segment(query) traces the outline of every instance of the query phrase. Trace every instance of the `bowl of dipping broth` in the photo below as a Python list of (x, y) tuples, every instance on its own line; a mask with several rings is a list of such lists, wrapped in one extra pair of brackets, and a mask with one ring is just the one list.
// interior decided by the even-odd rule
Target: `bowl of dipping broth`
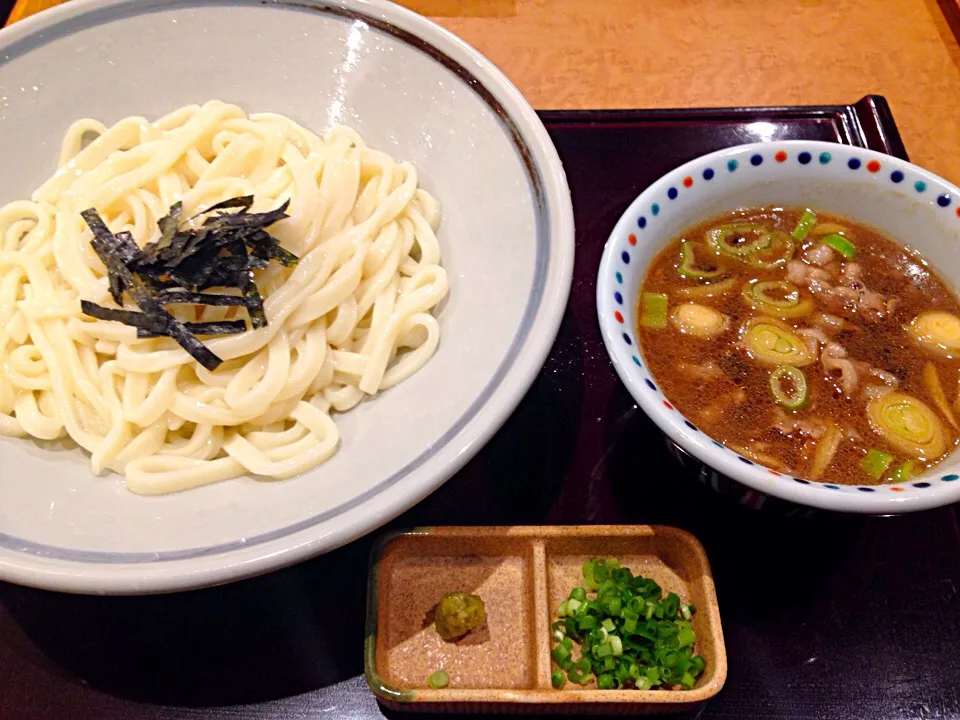
[(627, 209), (609, 237), (599, 268), (597, 306), (604, 342), (619, 376), (644, 412), (660, 427), (680, 458), (700, 464), (700, 477), (716, 489), (735, 488), (747, 504), (763, 505), (765, 499), (840, 512), (891, 514), (934, 508), (960, 500), (960, 299), (950, 279), (960, 275), (960, 188), (908, 162), (864, 149), (812, 140), (737, 146), (695, 159), (654, 182)]

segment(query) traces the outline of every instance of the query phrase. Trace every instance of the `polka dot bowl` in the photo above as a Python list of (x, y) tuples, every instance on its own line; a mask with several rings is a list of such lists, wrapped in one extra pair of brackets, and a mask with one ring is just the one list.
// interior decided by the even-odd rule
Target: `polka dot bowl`
[(861, 148), (814, 141), (785, 141), (738, 146), (700, 157), (668, 173), (645, 190), (624, 213), (606, 243), (598, 274), (597, 307), (603, 339), (618, 375), (642, 409), (684, 454), (705, 465), (700, 477), (722, 477), (722, 484), (735, 486), (758, 507), (767, 496), (792, 504), (842, 512), (877, 514), (896, 514), (946, 505), (960, 500), (960, 451), (955, 451), (932, 470), (897, 485), (842, 485), (792, 477), (761, 466), (741, 456), (707, 436), (673, 407), (649, 372), (636, 333), (636, 300), (644, 273), (658, 251), (674, 237), (703, 219), (742, 207), (770, 205), (811, 207), (860, 221), (918, 249), (949, 283), (960, 277), (960, 188), (911, 163)]

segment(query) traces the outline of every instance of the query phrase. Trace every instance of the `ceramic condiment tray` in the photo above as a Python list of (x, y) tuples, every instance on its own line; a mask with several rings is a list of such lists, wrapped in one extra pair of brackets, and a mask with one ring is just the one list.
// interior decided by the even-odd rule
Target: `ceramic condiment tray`
[[(431, 711), (589, 713), (664, 713), (688, 710), (719, 693), (726, 677), (726, 658), (714, 585), (705, 553), (699, 542), (686, 531), (664, 526), (531, 526), (527, 527), (432, 527), (384, 536), (373, 549), (369, 581), (365, 668), (369, 685), (383, 703), (394, 710)], [(561, 691), (551, 687), (551, 624), (558, 606), (581, 580), (581, 565), (591, 557), (615, 558), (635, 573), (655, 579), (665, 592), (675, 591), (683, 602), (694, 603), (695, 652), (705, 658), (706, 668), (691, 690), (600, 690), (568, 683)], [(487, 623), (455, 643), (443, 641), (432, 623), (432, 610), (441, 597), (452, 590), (478, 594), (486, 605)], [(439, 668), (448, 672), (450, 683), (440, 690), (428, 687), (428, 676)]]

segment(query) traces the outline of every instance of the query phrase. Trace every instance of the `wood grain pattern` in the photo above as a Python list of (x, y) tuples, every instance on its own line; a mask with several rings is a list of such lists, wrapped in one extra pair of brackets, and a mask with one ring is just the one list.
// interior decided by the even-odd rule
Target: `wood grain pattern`
[(656, 0), (639, 5), (631, 0), (606, 0), (602, 5), (568, 0), (524, 2), (516, 19), (500, 22), (461, 18), (440, 20), (505, 70), (535, 107), (674, 107), (845, 103), (871, 92), (886, 95), (913, 160), (957, 182), (960, 178), (960, 118), (954, 110), (954, 99), (960, 98), (960, 51), (934, 0), (886, 0), (882, 2), (793, 0), (771, 3), (760, 0), (714, 0), (705, 14), (693, 0)]
[(951, 28), (956, 39), (960, 42), (960, 0), (938, 0), (938, 3), (948, 23)]
[(17, 0), (12, 9), (7, 19), (8, 25), (19, 20), (53, 6), (60, 4), (63, 0)]
[[(913, 161), (960, 183), (960, 116), (953, 109), (960, 92), (960, 48), (936, 0), (886, 0), (882, 2), (806, 0), (715, 0), (708, 7), (696, 0), (605, 0), (599, 3), (574, 0), (407, 0), (404, 4), (426, 13), (484, 53), (508, 75), (536, 108), (674, 107), (848, 103), (870, 92), (887, 96)], [(18, 0), (10, 19), (14, 21), (62, 0)], [(958, 0), (938, 0), (945, 8), (957, 5)]]
[(445, 17), (514, 17), (517, 13), (519, 0), (400, 0), (398, 3), (420, 14), (436, 18)]
[[(436, 18), (447, 17), (511, 17), (517, 14), (519, 0), (399, 0), (398, 3), (418, 13)], [(17, 0), (6, 23), (11, 23), (51, 7), (61, 4), (67, 0)]]

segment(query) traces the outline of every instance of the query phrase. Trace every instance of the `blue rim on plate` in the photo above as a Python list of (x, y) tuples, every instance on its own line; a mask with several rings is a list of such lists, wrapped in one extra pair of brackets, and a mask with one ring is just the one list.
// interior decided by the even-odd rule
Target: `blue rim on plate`
[(194, 15), (205, 9), (230, 5), (266, 13), (271, 17), (322, 15), (408, 46), (459, 79), (455, 90), (479, 99), (506, 139), (507, 154), (516, 159), (519, 191), (531, 204), (530, 275), (523, 278), (522, 304), (518, 303), (514, 337), (504, 337), (504, 354), (491, 362), (492, 372), (478, 383), (481, 389), (466, 400), (458, 418), (438, 428), (434, 439), (412, 450), (418, 454), (404, 466), (371, 480), (377, 484), (341, 501), (336, 508), (318, 508), (311, 517), (283, 517), (274, 527), (264, 522), (263, 532), (239, 533), (167, 547), (153, 551), (103, 550), (79, 535), (76, 543), (24, 539), (22, 531), (0, 534), (0, 575), (7, 580), (67, 591), (136, 593), (181, 589), (231, 580), (287, 565), (351, 541), (399, 514), (441, 485), (482, 447), (517, 405), (534, 380), (556, 337), (572, 278), (574, 244), (571, 200), (560, 160), (543, 125), (522, 96), (493, 65), (457, 37), (410, 11), (382, 0), (311, 0), (263, 3), (256, 0), (77, 0), (25, 20), (0, 32), (0, 66), (80, 32), (152, 13), (182, 11)]

